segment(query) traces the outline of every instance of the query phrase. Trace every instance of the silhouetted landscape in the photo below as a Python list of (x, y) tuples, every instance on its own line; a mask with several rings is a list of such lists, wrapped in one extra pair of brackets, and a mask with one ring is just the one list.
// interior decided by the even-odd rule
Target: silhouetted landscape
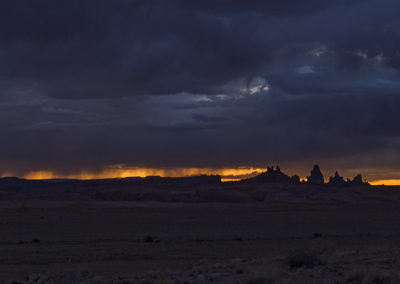
[(98, 0), (0, 0), (0, 284), (339, 284), (400, 284), (400, 0)]
[(153, 177), (92, 180), (29, 180), (14, 178), (0, 178), (0, 223), (3, 229), (0, 238), (0, 280), (11, 283), (396, 283), (400, 281), (397, 243), (400, 239), (399, 216), (400, 188), (392, 186), (371, 186), (359, 176), (346, 180), (337, 172), (325, 182), (319, 167), (315, 165), (305, 181), (296, 176), (288, 176), (278, 167), (268, 167), (267, 171), (254, 177), (234, 182), (222, 182), (219, 176), (200, 176), (176, 178)]
[(157, 176), (144, 178), (138, 177), (115, 179), (81, 180), (60, 179), (48, 180), (28, 180), (10, 177), (0, 179), (0, 193), (3, 201), (44, 200), (75, 201), (122, 201), (143, 202), (147, 201), (162, 202), (185, 202), (189, 203), (208, 202), (231, 202), (235, 203), (256, 202), (296, 202), (300, 203), (319, 202), (347, 202), (377, 199), (399, 200), (398, 192), (394, 190), (395, 186), (372, 186), (359, 175), (346, 180), (336, 172), (325, 184), (323, 175), (316, 164), (308, 176), (307, 181), (301, 180), (297, 175), (289, 176), (282, 172), (279, 167), (268, 167), (267, 171), (254, 177), (230, 182), (221, 182), (221, 177), (216, 175), (207, 175), (177, 178), (161, 177)]

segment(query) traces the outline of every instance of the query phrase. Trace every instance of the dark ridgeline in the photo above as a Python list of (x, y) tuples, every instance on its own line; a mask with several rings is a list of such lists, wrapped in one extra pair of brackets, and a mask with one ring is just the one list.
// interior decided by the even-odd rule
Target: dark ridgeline
[[(368, 181), (363, 181), (363, 180), (360, 173), (351, 180), (349, 179), (345, 180), (343, 177), (339, 175), (338, 171), (336, 171), (333, 177), (331, 176), (327, 184), (329, 186), (336, 187), (357, 186), (365, 185), (369, 185)], [(325, 184), (323, 175), (318, 165), (314, 165), (314, 166), (309, 177), (307, 177), (307, 183), (313, 185), (323, 185)]]
[[(343, 188), (344, 192), (353, 187), (357, 190), (359, 186), (369, 185), (363, 181), (361, 175), (345, 180), (336, 172), (325, 185), (322, 173), (317, 165), (315, 165), (307, 181), (301, 181), (298, 175), (289, 176), (281, 171), (279, 167), (268, 167), (266, 171), (254, 177), (235, 182), (222, 183), (220, 175), (207, 175), (175, 178), (154, 176), (145, 178), (137, 177), (114, 179), (77, 180), (60, 179), (46, 180), (30, 180), (14, 178), (0, 178), (0, 200), (52, 200), (75, 201), (136, 201), (179, 202), (247, 202), (271, 200), (279, 200), (292, 197), (296, 200), (304, 200), (304, 194), (309, 194), (310, 198), (321, 190)], [(280, 197), (280, 191), (290, 195), (291, 197)], [(333, 189), (332, 194), (338, 192)], [(331, 198), (329, 194), (325, 198)], [(276, 193), (271, 193), (271, 189)]]
[(366, 181), (363, 181), (361, 174), (356, 175), (353, 179), (354, 180), (351, 180), (347, 179), (347, 183), (351, 185), (365, 185), (365, 184), (369, 185), (370, 184)]
[(365, 185), (369, 185), (369, 182), (363, 181), (361, 175), (359, 174), (351, 180), (349, 178), (345, 181), (343, 177), (336, 171), (334, 176), (329, 178), (329, 182), (325, 184), (324, 177), (318, 165), (314, 165), (313, 169), (311, 171), (310, 176), (307, 177), (307, 182), (300, 182), (300, 179), (298, 175), (289, 176), (282, 172), (278, 165), (276, 168), (268, 166), (267, 171), (260, 174), (252, 178), (245, 179), (239, 182), (246, 183), (273, 183), (294, 184), (298, 184), (302, 183), (310, 185), (320, 185), (318, 186), (326, 185), (334, 187), (356, 186)]
[(316, 185), (320, 185), (324, 184), (324, 179), (323, 174), (322, 174), (318, 165), (314, 165), (313, 169), (312, 169), (309, 177), (307, 177), (307, 182), (310, 184)]
[(267, 170), (267, 171), (260, 174), (252, 178), (244, 179), (243, 182), (248, 183), (248, 182), (255, 183), (300, 183), (300, 179), (298, 175), (291, 176), (291, 177), (285, 174), (281, 171), (279, 166), (276, 167), (276, 170), (273, 166), (269, 167), (268, 165)]
[(352, 186), (368, 185), (370, 184), (366, 181), (363, 181), (361, 174), (356, 175), (352, 180), (348, 179), (345, 181), (343, 177), (339, 175), (340, 174), (336, 171), (334, 176), (329, 178), (329, 180), (328, 185), (337, 187)]
[(120, 178), (84, 180), (68, 179), (58, 179), (30, 180), (13, 177), (8, 177), (0, 178), (0, 199), (11, 194), (18, 194), (24, 197), (36, 198), (39, 196), (46, 196), (47, 199), (62, 199), (66, 200), (85, 199), (91, 199), (94, 193), (110, 190), (151, 189), (163, 191), (167, 192), (173, 190), (185, 190), (200, 187), (218, 187), (221, 183), (221, 177), (217, 175), (199, 175), (201, 176), (181, 177), (174, 178), (168, 177), (161, 177), (157, 176)]
[[(149, 191), (172, 192), (181, 190), (186, 191), (208, 188), (209, 189), (215, 189), (224, 188), (221, 181), (221, 177), (217, 175), (202, 175), (196, 176), (175, 178), (167, 177), (148, 177), (144, 178), (138, 177), (115, 179), (75, 180), (62, 179), (48, 180), (28, 180), (16, 178), (0, 178), (0, 195), (3, 197), (10, 194), (21, 194), (27, 196), (35, 197), (41, 195), (56, 199), (62, 196), (71, 199), (84, 196), (90, 198), (94, 193), (98, 193), (104, 191), (122, 191), (137, 190), (138, 192), (142, 190)], [(256, 176), (233, 183), (238, 185), (243, 184), (274, 184), (279, 186), (302, 187), (344, 187), (370, 185), (362, 180), (361, 174), (351, 179), (344, 180), (336, 171), (334, 176), (329, 178), (329, 182), (325, 185), (323, 176), (318, 165), (315, 165), (306, 181), (301, 182), (298, 175), (289, 176), (282, 172), (279, 166), (273, 167), (267, 167), (267, 171)], [(233, 185), (228, 183), (225, 185)]]
[(339, 175), (338, 171), (336, 171), (334, 176), (332, 178), (332, 175), (329, 179), (328, 185), (337, 186), (341, 187), (347, 185), (347, 183), (342, 176)]
[(14, 189), (16, 188), (25, 190), (38, 189), (45, 189), (76, 188), (81, 186), (86, 187), (90, 187), (94, 186), (99, 187), (125, 187), (131, 185), (146, 185), (157, 186), (170, 185), (175, 187), (179, 187), (203, 185), (217, 185), (221, 183), (221, 177), (218, 175), (198, 175), (200, 176), (178, 177), (162, 177), (158, 176), (138, 177), (117, 178), (103, 179), (80, 180), (76, 179), (54, 179), (30, 180), (13, 177), (8, 177), (0, 178), (0, 189)]

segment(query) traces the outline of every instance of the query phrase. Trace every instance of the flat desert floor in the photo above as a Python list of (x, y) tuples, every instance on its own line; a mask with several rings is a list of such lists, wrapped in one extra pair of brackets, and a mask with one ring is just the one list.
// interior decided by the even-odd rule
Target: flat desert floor
[(119, 202), (109, 203), (30, 202), (4, 202), (0, 204), (0, 282), (7, 283), (400, 283), (400, 206), (394, 202), (351, 204), (218, 204), (130, 203)]

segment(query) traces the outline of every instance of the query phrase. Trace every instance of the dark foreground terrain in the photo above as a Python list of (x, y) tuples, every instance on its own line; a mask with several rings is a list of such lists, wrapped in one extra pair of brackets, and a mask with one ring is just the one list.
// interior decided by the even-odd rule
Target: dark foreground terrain
[(33, 201), (2, 201), (0, 205), (0, 281), (7, 283), (80, 283), (400, 283), (400, 207), (398, 203), (389, 201), (315, 204), (311, 203), (254, 203), (242, 204), (202, 203), (196, 204), (174, 203), (85, 202)]

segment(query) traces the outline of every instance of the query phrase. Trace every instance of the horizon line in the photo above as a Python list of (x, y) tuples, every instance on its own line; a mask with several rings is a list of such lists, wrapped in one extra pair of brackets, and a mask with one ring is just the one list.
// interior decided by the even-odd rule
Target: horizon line
[[(221, 182), (229, 182), (242, 180), (256, 176), (267, 170), (267, 168), (246, 168), (229, 169), (229, 168), (220, 169), (215, 172), (199, 172), (191, 174), (181, 175), (166, 175), (160, 174), (140, 175), (125, 175), (127, 174), (105, 175), (103, 173), (97, 174), (84, 174), (86, 173), (67, 175), (56, 175), (50, 171), (33, 171), (26, 175), (22, 176), (7, 174), (0, 175), (0, 178), (18, 178), (18, 179), (43, 181), (50, 180), (77, 180), (82, 181), (99, 180), (114, 179), (137, 178), (159, 177), (164, 178), (176, 178), (193, 177), (205, 175), (210, 176), (218, 176), (221, 178)], [(400, 179), (392, 178), (388, 178), (386, 179), (382, 178), (380, 179), (367, 180), (370, 185), (377, 186), (381, 185), (388, 186), (400, 186)], [(237, 170), (241, 173), (236, 176), (231, 173), (235, 170)], [(307, 177), (300, 177), (300, 181), (307, 181)], [(220, 174), (225, 171), (230, 174)], [(329, 181), (327, 177), (325, 177), (325, 182)], [(247, 170), (248, 174), (243, 172)], [(193, 169), (201, 169), (199, 168), (190, 168)], [(207, 170), (211, 168), (203, 168)]]

